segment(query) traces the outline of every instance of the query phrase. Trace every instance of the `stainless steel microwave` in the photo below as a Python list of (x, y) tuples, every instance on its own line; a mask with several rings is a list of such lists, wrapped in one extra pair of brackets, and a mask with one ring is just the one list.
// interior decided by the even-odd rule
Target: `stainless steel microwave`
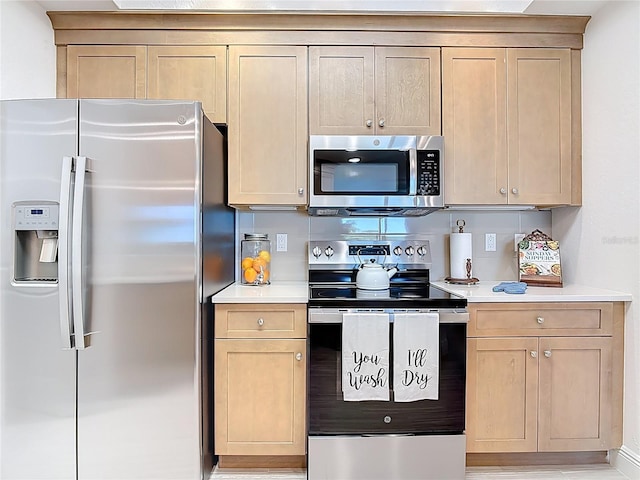
[(443, 176), (443, 136), (371, 136), (311, 135), (309, 143), (310, 174), (309, 203), (309, 214), (321, 216), (418, 216), (427, 214), (444, 207)]

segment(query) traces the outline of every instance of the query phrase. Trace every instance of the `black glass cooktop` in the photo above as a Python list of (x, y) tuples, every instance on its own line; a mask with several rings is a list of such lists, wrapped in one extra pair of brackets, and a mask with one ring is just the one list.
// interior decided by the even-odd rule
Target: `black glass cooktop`
[(309, 270), (309, 306), (335, 308), (466, 308), (467, 300), (434, 287), (429, 282), (429, 270), (402, 270), (392, 277), (390, 281), (390, 288), (385, 290), (363, 290), (356, 288), (357, 268), (337, 270)]
[(452, 295), (429, 285), (419, 286), (410, 285), (392, 286), (387, 290), (361, 290), (352, 285), (348, 286), (343, 285), (339, 286), (310, 286), (309, 301), (310, 306), (338, 307), (346, 308), (369, 307), (375, 307), (375, 305), (403, 308), (431, 307), (436, 308), (464, 308), (467, 304), (466, 299)]

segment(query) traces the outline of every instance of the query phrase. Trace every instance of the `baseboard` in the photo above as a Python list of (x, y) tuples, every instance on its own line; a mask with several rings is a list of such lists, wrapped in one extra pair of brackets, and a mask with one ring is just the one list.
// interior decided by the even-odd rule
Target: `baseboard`
[(599, 464), (607, 463), (607, 451), (588, 451), (586, 452), (552, 452), (504, 453), (466, 453), (466, 464), (468, 467), (477, 466), (519, 466), (542, 465), (576, 465)]
[(261, 455), (250, 456), (222, 455), (218, 457), (218, 468), (226, 469), (228, 468), (232, 469), (237, 468), (245, 469), (260, 468), (306, 468), (306, 456), (259, 456)]
[(610, 464), (629, 478), (632, 479), (640, 478), (640, 455), (639, 455), (623, 445), (620, 449), (614, 449), (609, 452), (610, 460)]

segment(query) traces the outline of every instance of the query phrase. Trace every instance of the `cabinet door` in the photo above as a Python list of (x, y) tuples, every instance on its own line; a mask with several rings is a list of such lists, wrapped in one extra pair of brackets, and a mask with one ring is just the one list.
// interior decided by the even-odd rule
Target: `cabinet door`
[(540, 399), (538, 447), (540, 451), (561, 451), (606, 450), (610, 448), (611, 417), (612, 407), (612, 354), (610, 337), (550, 337), (540, 339), (539, 379)]
[(445, 145), (445, 204), (507, 204), (508, 173), (506, 125), (506, 86), (505, 49), (475, 48), (442, 48), (442, 120)]
[(467, 376), (466, 425), (467, 453), (499, 452), (534, 452), (537, 448), (537, 429), (538, 361), (537, 356), (538, 342), (536, 338), (469, 338), (467, 342)]
[(228, 192), (230, 205), (306, 205), (307, 161), (307, 48), (295, 46), (231, 46), (229, 50), (229, 128), (228, 133), (229, 179)]
[(202, 102), (204, 112), (213, 123), (226, 123), (226, 93), (227, 87), (226, 46), (149, 46), (148, 51), (148, 99), (170, 99), (197, 100)]
[(67, 98), (113, 98), (142, 99), (146, 98), (146, 46), (67, 46)]
[(389, 135), (440, 135), (441, 127), (440, 48), (402, 47), (376, 47), (375, 52), (375, 97), (377, 133)]
[(375, 132), (374, 91), (374, 50), (370, 47), (309, 47), (309, 129), (311, 134), (336, 134), (340, 135), (371, 134)]
[(215, 454), (220, 455), (305, 455), (306, 339), (270, 340), (215, 340)]
[(546, 205), (569, 204), (571, 200), (571, 58), (569, 50), (557, 49), (507, 49), (508, 99), (509, 183), (509, 203), (520, 204)]

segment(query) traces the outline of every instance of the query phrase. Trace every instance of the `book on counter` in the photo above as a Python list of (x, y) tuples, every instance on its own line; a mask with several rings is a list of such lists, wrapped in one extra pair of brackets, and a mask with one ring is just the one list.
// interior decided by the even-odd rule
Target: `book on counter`
[(563, 287), (559, 243), (539, 230), (534, 230), (532, 233), (524, 237), (518, 244), (518, 261), (519, 281), (524, 282), (528, 285), (533, 286), (544, 286)]

